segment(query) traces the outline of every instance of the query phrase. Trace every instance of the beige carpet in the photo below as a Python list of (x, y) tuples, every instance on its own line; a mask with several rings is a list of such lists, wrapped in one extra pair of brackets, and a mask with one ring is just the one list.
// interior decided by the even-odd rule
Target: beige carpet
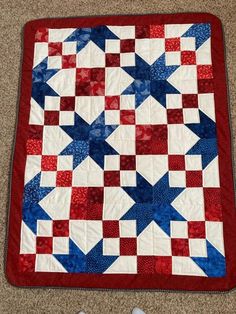
[(0, 33), (1, 41), (0, 50), (1, 70), (0, 125), (1, 142), (0, 149), (1, 156), (0, 167), (1, 181), (0, 194), (0, 257), (1, 267), (0, 290), (0, 313), (75, 313), (82, 309), (88, 314), (108, 313), (121, 314), (131, 313), (131, 309), (135, 306), (141, 307), (147, 314), (168, 313), (236, 313), (236, 291), (225, 294), (213, 294), (146, 292), (98, 291), (55, 289), (23, 289), (10, 286), (4, 276), (3, 256), (6, 227), (6, 219), (8, 195), (9, 169), (12, 149), (16, 115), (16, 108), (18, 100), (18, 92), (22, 41), (21, 34), (23, 26), (28, 20), (47, 17), (59, 17), (89, 15), (144, 13), (166, 13), (198, 11), (209, 12), (219, 16), (223, 21), (227, 51), (227, 66), (229, 82), (231, 114), (231, 118), (234, 134), (236, 129), (236, 39), (236, 0), (210, 0), (206, 1), (194, 0), (149, 0), (107, 0), (103, 1), (69, 0), (65, 1), (59, 0), (39, 1), (29, 0), (0, 0), (0, 23), (1, 29)]

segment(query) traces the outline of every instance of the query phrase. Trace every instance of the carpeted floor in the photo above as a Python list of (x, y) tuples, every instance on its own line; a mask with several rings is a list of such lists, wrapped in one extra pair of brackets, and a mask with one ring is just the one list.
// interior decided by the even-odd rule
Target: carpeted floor
[(236, 70), (236, 21), (235, 17), (236, 11), (236, 0), (215, 1), (209, 0), (205, 1), (183, 0), (154, 0), (150, 1), (134, 0), (107, 0), (103, 1), (69, 0), (65, 1), (57, 0), (36, 0), (0, 0), (0, 37), (1, 42), (0, 49), (1, 70), (0, 127), (1, 142), (0, 151), (1, 155), (0, 170), (1, 177), (0, 198), (0, 260), (1, 264), (0, 291), (0, 313), (76, 313), (83, 309), (88, 314), (108, 313), (121, 314), (129, 314), (134, 306), (140, 306), (147, 314), (170, 313), (236, 313), (236, 291), (225, 294), (210, 294), (147, 292), (97, 291), (54, 289), (21, 289), (8, 285), (4, 275), (4, 264), (3, 253), (5, 244), (6, 220), (9, 193), (8, 186), (10, 173), (9, 172), (15, 125), (21, 56), (21, 34), (23, 25), (29, 20), (46, 17), (63, 17), (70, 16), (116, 14), (145, 13), (167, 13), (196, 11), (209, 12), (215, 14), (222, 20), (225, 34), (227, 67), (229, 82), (232, 134), (236, 134)]

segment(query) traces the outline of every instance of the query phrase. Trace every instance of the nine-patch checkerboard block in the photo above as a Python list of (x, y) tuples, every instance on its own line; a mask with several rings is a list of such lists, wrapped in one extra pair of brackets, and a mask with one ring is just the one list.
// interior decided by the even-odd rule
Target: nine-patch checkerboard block
[(130, 274), (134, 273), (183, 275), (221, 277), (225, 275), (224, 245), (215, 120), (214, 87), (211, 54), (211, 24), (199, 23), (195, 24), (178, 24), (130, 26), (98, 26), (90, 28), (38, 29), (35, 38), (32, 76), (33, 82), (28, 136), (22, 223), (21, 228), (20, 267), (23, 272), (52, 272)]

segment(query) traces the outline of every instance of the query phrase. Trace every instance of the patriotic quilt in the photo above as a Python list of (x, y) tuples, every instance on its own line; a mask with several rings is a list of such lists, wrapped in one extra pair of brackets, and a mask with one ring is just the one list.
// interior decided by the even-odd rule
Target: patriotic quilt
[(178, 14), (174, 15), (157, 15), (38, 20), (27, 23), (25, 28), (20, 107), (13, 167), (7, 265), (7, 276), (10, 282), (19, 286), (62, 286), (73, 287), (206, 290), (228, 290), (236, 285), (236, 219), (234, 203), (227, 101), (221, 24), (217, 18), (209, 14)]

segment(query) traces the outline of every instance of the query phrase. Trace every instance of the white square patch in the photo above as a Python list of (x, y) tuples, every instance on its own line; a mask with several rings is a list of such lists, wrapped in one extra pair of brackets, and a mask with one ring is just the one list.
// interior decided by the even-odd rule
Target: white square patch
[(175, 52), (167, 52), (165, 53), (166, 63), (167, 66), (176, 65), (180, 65), (181, 63), (181, 56), (179, 51)]
[(134, 220), (120, 220), (119, 223), (120, 237), (135, 237), (137, 236), (136, 225), (136, 221)]
[(207, 251), (206, 240), (204, 239), (189, 239), (190, 256), (195, 257), (207, 257)]
[(169, 171), (169, 183), (170, 187), (186, 187), (186, 178), (185, 171)]
[(200, 123), (199, 110), (195, 108), (184, 108), (183, 110), (183, 114), (184, 122), (185, 124), (190, 123)]
[(106, 45), (105, 48), (106, 53), (120, 53), (120, 40), (107, 39), (105, 45)]
[(166, 97), (166, 105), (167, 109), (173, 109), (182, 108), (182, 95), (180, 94), (167, 94)]
[(65, 55), (72, 55), (76, 54), (77, 42), (73, 41), (74, 42), (63, 42), (62, 45), (62, 54)]
[(135, 95), (121, 95), (120, 98), (120, 109), (123, 110), (133, 109), (134, 111), (135, 107)]
[(116, 256), (120, 254), (120, 243), (119, 238), (104, 238), (103, 241), (103, 255), (111, 255)]
[(135, 53), (121, 53), (120, 56), (120, 65), (123, 66), (135, 66)]
[(60, 156), (59, 154), (57, 161), (57, 170), (72, 170), (73, 168), (73, 158), (72, 154), (71, 156)]
[(120, 178), (121, 186), (136, 186), (136, 171), (128, 170), (123, 170), (125, 171), (120, 171)]
[(59, 124), (62, 125), (74, 125), (74, 111), (60, 111), (59, 116)]
[(121, 27), (120, 28), (120, 38), (123, 39), (134, 39), (135, 37), (135, 26), (123, 26)]
[(120, 156), (118, 155), (107, 155), (105, 156), (105, 160), (104, 169), (107, 170), (119, 170), (120, 168)]
[(186, 170), (202, 170), (202, 159), (201, 155), (185, 155), (185, 158)]
[(52, 220), (37, 220), (37, 236), (46, 236), (51, 237), (52, 235)]
[(45, 104), (44, 109), (50, 111), (50, 110), (53, 111), (59, 111), (60, 109), (60, 97), (54, 96), (45, 96)]
[(181, 37), (180, 40), (181, 47), (181, 51), (195, 51), (196, 48), (195, 43), (195, 39), (194, 37), (190, 37), (184, 38), (186, 37)]
[(120, 124), (120, 111), (118, 110), (106, 110), (105, 113), (105, 124), (110, 125), (115, 125)]
[(69, 254), (69, 237), (54, 237), (53, 240), (53, 254)]
[(41, 174), (40, 186), (45, 187), (55, 187), (56, 185), (56, 171), (42, 171)]
[(47, 68), (50, 69), (61, 69), (62, 67), (62, 57), (60, 56), (49, 56), (48, 59), (48, 64)]
[(187, 221), (171, 221), (171, 238), (188, 238), (188, 226)]

